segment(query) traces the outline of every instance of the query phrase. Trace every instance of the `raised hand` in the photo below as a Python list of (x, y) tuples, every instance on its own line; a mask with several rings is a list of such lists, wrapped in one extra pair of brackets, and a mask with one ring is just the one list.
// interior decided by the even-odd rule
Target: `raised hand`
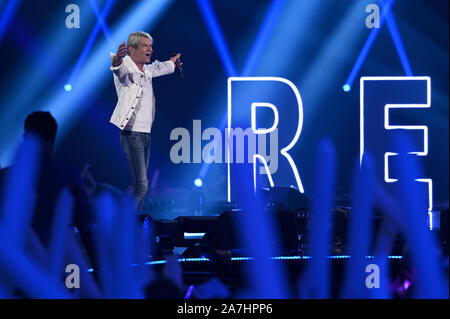
[(410, 247), (410, 255), (413, 267), (417, 274), (417, 279), (414, 290), (414, 298), (448, 298), (449, 294), (448, 283), (439, 264), (440, 251), (426, 226), (427, 208), (425, 197), (421, 190), (418, 182), (414, 180), (418, 176), (423, 176), (421, 169), (417, 164), (417, 161), (410, 155), (406, 155), (413, 147), (411, 141), (402, 134), (395, 141), (395, 146), (399, 153), (399, 160), (394, 162), (395, 171), (398, 171), (398, 184), (396, 196), (399, 204), (399, 209), (393, 219), (398, 221), (397, 226), (404, 235)]
[(178, 60), (181, 66), (184, 63), (182, 63), (180, 58), (181, 56), (181, 54), (179, 53), (175, 55), (170, 58), (171, 62), (172, 61), (175, 65)]
[[(61, 269), (67, 258), (78, 264), (82, 270), (82, 287), (88, 286), (84, 296), (115, 298), (144, 298), (144, 289), (152, 275), (149, 267), (141, 268), (132, 267), (133, 263), (143, 264), (150, 248), (145, 246), (149, 241), (136, 225), (135, 204), (132, 198), (123, 198), (117, 201), (110, 195), (101, 196), (96, 205), (98, 228), (97, 239), (99, 275), (102, 285), (101, 293), (92, 278), (87, 277), (80, 253), (73, 238), (64, 235), (70, 233), (69, 224), (73, 200), (68, 192), (63, 191), (56, 207), (49, 251), (40, 246), (40, 253), (34, 255), (26, 250), (26, 244), (37, 239), (29, 236), (34, 197), (32, 187), (37, 176), (39, 145), (38, 140), (28, 139), (20, 150), (15, 164), (6, 181), (0, 226), (0, 297), (13, 297), (12, 290), (18, 286), (28, 297), (43, 298), (66, 298), (78, 296), (69, 294), (60, 279)], [(391, 298), (388, 283), (389, 273), (387, 256), (390, 251), (395, 234), (399, 231), (405, 236), (410, 248), (411, 263), (417, 279), (413, 284), (414, 298), (448, 298), (448, 283), (439, 264), (439, 251), (426, 227), (426, 206), (415, 178), (422, 175), (411, 155), (398, 155), (401, 160), (397, 161), (398, 185), (396, 194), (388, 194), (374, 179), (374, 164), (367, 154), (361, 168), (356, 171), (353, 196), (354, 200), (350, 228), (350, 261), (346, 270), (340, 296), (344, 298)], [(331, 244), (330, 232), (332, 228), (330, 215), (336, 170), (334, 148), (328, 141), (319, 144), (311, 204), (312, 216), (311, 251), (312, 259), (299, 282), (299, 298), (329, 298), (331, 280), (328, 255)], [(261, 210), (250, 210), (242, 226), (243, 239), (256, 259), (247, 270), (252, 285), (249, 297), (267, 297), (286, 298), (287, 294), (286, 276), (269, 261), (272, 252), (266, 252), (270, 238), (277, 238), (270, 228), (270, 224), (261, 217)], [(375, 258), (367, 261), (365, 257), (369, 252), (369, 241), (371, 237), (370, 220), (375, 204), (384, 214), (384, 220), (374, 252)], [(371, 290), (365, 287), (365, 266), (369, 263), (376, 263), (380, 269), (380, 288)], [(165, 270), (165, 276), (182, 286), (181, 269), (173, 256)], [(411, 148), (409, 140), (400, 137), (395, 145), (400, 154), (406, 154)], [(262, 234), (264, 240), (255, 238)], [(19, 198), (30, 199), (25, 202)], [(253, 208), (261, 208), (247, 204)]]
[(34, 185), (37, 175), (39, 164), (40, 139), (30, 136), (24, 142), (18, 153), (15, 163), (6, 181), (2, 209), (2, 218), (0, 224), (0, 273), (9, 281), (5, 284), (0, 282), (4, 287), (0, 291), (7, 297), (12, 297), (10, 288), (19, 287), (27, 296), (35, 298), (68, 298), (69, 296), (62, 283), (57, 281), (44, 266), (25, 250), (25, 243), (29, 232), (33, 209), (35, 195), (31, 185)]
[(117, 51), (116, 55), (113, 61), (113, 65), (114, 67), (119, 66), (122, 62), (123, 56), (124, 58), (127, 53), (126, 43), (124, 41), (119, 47)]

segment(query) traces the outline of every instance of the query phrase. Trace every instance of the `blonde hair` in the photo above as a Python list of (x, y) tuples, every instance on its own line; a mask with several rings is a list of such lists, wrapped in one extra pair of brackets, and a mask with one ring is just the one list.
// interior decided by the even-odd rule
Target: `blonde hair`
[(149, 35), (151, 34), (141, 31), (137, 31), (139, 32), (134, 32), (129, 35), (127, 42), (127, 47), (131, 47), (130, 46), (136, 49), (138, 48), (139, 44), (139, 38), (144, 37), (146, 37), (150, 39), (150, 43), (153, 45), (153, 38)]

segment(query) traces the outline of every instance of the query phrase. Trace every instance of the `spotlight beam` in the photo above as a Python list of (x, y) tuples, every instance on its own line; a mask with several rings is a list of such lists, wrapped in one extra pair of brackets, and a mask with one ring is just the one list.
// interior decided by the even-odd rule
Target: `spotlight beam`
[[(328, 35), (327, 39), (313, 61), (294, 83), (304, 91), (303, 99), (303, 103), (310, 106), (304, 108), (304, 117), (310, 124), (319, 121), (318, 116), (323, 113), (326, 105), (323, 101), (325, 98), (321, 92), (327, 92), (333, 89), (340, 80), (341, 73), (345, 71), (345, 65), (352, 53), (352, 49), (357, 45), (363, 34), (351, 32), (360, 26), (364, 12), (361, 8), (367, 0), (358, 0), (356, 4), (353, 4), (343, 17), (341, 17), (334, 28), (332, 33)], [(308, 126), (306, 124), (302, 134), (303, 141), (310, 141), (310, 136), (317, 133), (314, 125)], [(299, 155), (307, 151), (307, 144), (301, 144), (298, 149)], [(327, 70), (327, 80), (323, 81), (323, 76), (324, 70)], [(320, 91), (316, 90), (320, 86)], [(342, 46), (345, 41), (346, 45)]]
[[(270, 36), (276, 24), (278, 18), (286, 1), (284, 0), (273, 0), (259, 33), (248, 56), (242, 72), (241, 76), (248, 76), (253, 73)], [(207, 25), (212, 37), (217, 50), (218, 51), (227, 73), (228, 77), (232, 77), (237, 76), (237, 71), (234, 65), (234, 63), (223, 36), (222, 32), (208, 0), (197, 0), (197, 4)], [(207, 175), (209, 168), (211, 164), (203, 163), (200, 170), (198, 177), (202, 179)], [(225, 127), (227, 122), (227, 112), (225, 112), (219, 127), (222, 131)]]
[[(67, 83), (71, 85), (78, 75), (82, 66), (83, 66), (99, 32), (102, 27), (102, 23), (108, 14), (115, 0), (108, 0), (101, 14), (97, 15), (98, 20), (85, 45), (79, 58), (76, 63), (76, 64), (71, 74)], [(90, 0), (91, 4), (93, 3), (93, 0)], [(110, 37), (106, 36), (109, 41)], [(105, 35), (110, 33), (108, 31)], [(105, 31), (105, 27), (104, 29), (103, 31)]]
[(197, 5), (203, 18), (207, 25), (209, 31), (221, 60), (224, 66), (228, 76), (237, 76), (237, 71), (227, 45), (225, 39), (213, 10), (208, 0), (196, 0)]
[[(59, 144), (89, 106), (93, 95), (110, 82), (105, 79), (112, 75), (109, 70), (110, 63), (109, 54), (111, 47), (105, 39), (87, 56), (86, 63), (81, 67), (78, 75), (71, 84), (73, 88), (69, 98), (66, 91), (61, 88), (67, 83), (60, 83), (61, 86), (54, 91), (48, 91), (43, 98), (39, 100), (39, 105), (44, 106), (53, 114), (60, 127), (55, 147), (57, 148)], [(5, 105), (12, 105), (16, 107), (4, 109), (1, 115), (2, 123), (8, 133), (5, 137), (1, 136), (0, 141), (4, 143), (0, 151), (0, 158), (2, 167), (12, 163), (14, 151), (21, 139), (22, 126), (15, 125), (13, 121), (7, 119), (18, 118), (22, 121), (25, 115), (29, 110), (29, 103), (38, 92), (44, 91), (45, 81), (39, 81), (39, 78), (47, 78), (47, 74), (38, 74), (35, 69), (25, 77), (21, 75), (17, 78), (24, 82), (23, 87), (27, 87), (27, 94), (18, 95), (14, 94), (5, 99)], [(129, 10), (125, 12), (111, 30), (111, 41), (118, 44), (124, 41), (132, 30), (151, 28), (165, 12), (173, 0), (155, 0), (153, 1), (136, 1), (131, 5)], [(71, 49), (69, 45), (61, 46), (61, 41), (55, 41), (49, 49), (56, 57), (61, 56)], [(58, 39), (59, 34), (65, 34), (65, 27), (54, 39)]]
[[(73, 88), (68, 99), (67, 92), (59, 90), (45, 103), (60, 125), (61, 129), (56, 145), (63, 140), (64, 136), (72, 127), (90, 104), (86, 102), (103, 87), (110, 82), (104, 79), (112, 75), (109, 70), (110, 61), (108, 53), (111, 48), (107, 41), (103, 41), (90, 55), (80, 72), (78, 77), (74, 79)], [(168, 8), (173, 2), (173, 0), (156, 0), (154, 1), (141, 1), (133, 4), (131, 8), (112, 29), (112, 42), (119, 44), (126, 38), (131, 31), (139, 29), (150, 28), (160, 19)]]
[(286, 0), (274, 0), (271, 5), (265, 18), (263, 25), (258, 34), (257, 38), (249, 55), (247, 59), (246, 63), (242, 72), (242, 77), (248, 77), (253, 73), (266, 45), (270, 35), (272, 33), (278, 19), (285, 4)]
[(7, 29), (17, 10), (20, 4), (21, 0), (10, 0), (6, 6), (0, 19), (0, 45), (2, 41), (2, 40)]
[[(65, 60), (73, 51), (74, 44), (83, 37), (83, 32), (73, 32), (68, 43), (60, 40), (68, 36), (68, 29), (64, 27), (54, 28), (55, 24), (61, 23), (61, 19), (59, 15), (47, 21), (46, 25), (45, 34), (37, 34), (26, 22), (21, 19), (20, 15), (16, 15), (6, 34), (10, 37), (25, 32), (20, 41), (26, 46), (24, 54), (30, 54), (34, 50), (39, 50), (32, 59), (28, 59), (27, 63), (20, 64), (15, 71), (9, 75), (10, 80), (0, 89), (4, 105), (14, 105), (14, 107), (2, 108), (0, 112), (0, 124), (7, 133), (0, 136), (0, 142), (3, 146), (0, 150), (0, 159), (2, 167), (12, 164), (16, 148), (20, 141), (23, 130), (23, 120), (28, 113), (39, 108), (47, 108), (48, 104), (43, 103), (53, 96), (54, 92), (48, 89), (49, 85), (59, 79), (62, 74), (71, 73), (65, 66)], [(18, 94), (14, 87), (13, 83), (20, 83), (22, 90), (22, 94)], [(64, 92), (67, 99), (67, 93), (62, 88), (62, 82), (58, 89)], [(85, 18), (85, 23), (90, 19)]]
[[(111, 35), (109, 30), (105, 22), (106, 16), (103, 15), (103, 12), (101, 13), (95, 1), (96, 0), (89, 0), (89, 2), (94, 12), (102, 30), (104, 34), (108, 41), (112, 40), (111, 39)], [(105, 9), (108, 4), (108, 2), (105, 6)]]
[(392, 7), (395, 0), (378, 0), (383, 7), (382, 14), (380, 18), (380, 28), (373, 28), (362, 49), (343, 87), (345, 92), (349, 92), (353, 83), (367, 56), (385, 20), (398, 55), (405, 73), (408, 76), (414, 76), (402, 40), (392, 12)]
[(390, 32), (391, 37), (395, 46), (406, 75), (409, 76), (414, 76), (403, 44), (399, 31), (391, 10), (386, 13), (386, 22)]
[(381, 14), (380, 19), (380, 28), (373, 28), (370, 33), (352, 69), (345, 83), (346, 88), (347, 88), (346, 92), (350, 91), (355, 79), (363, 64), (371, 48), (377, 37), (380, 30), (383, 25), (385, 17), (387, 13), (391, 8), (395, 0), (389, 0), (384, 7)]

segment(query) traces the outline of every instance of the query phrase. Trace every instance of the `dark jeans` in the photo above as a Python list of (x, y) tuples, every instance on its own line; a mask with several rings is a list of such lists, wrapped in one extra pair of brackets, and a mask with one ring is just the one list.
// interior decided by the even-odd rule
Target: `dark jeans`
[(148, 183), (147, 172), (149, 163), (150, 139), (150, 133), (128, 131), (120, 130), (120, 143), (127, 157), (133, 181), (133, 188), (132, 192), (138, 203), (138, 212), (142, 212), (143, 201), (148, 189)]

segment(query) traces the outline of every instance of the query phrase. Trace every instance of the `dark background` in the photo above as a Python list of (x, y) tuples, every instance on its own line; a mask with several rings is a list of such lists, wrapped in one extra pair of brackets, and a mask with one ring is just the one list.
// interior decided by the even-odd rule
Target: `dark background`
[[(193, 119), (202, 119), (202, 128), (218, 127), (226, 111), (227, 73), (196, 2), (192, 0), (161, 1), (168, 4), (155, 21), (150, 23), (151, 12), (134, 12), (144, 1), (115, 1), (105, 21), (111, 33), (109, 41), (100, 30), (80, 71), (86, 75), (74, 79), (72, 92), (65, 92), (64, 88), (97, 21), (90, 1), (22, 0), (0, 36), (1, 75), (0, 80), (0, 164), (5, 167), (12, 162), (14, 151), (21, 139), (23, 122), (27, 114), (35, 110), (51, 110), (60, 124), (54, 157), (81, 167), (87, 162), (91, 164), (91, 171), (96, 180), (124, 190), (131, 182), (127, 162), (119, 144), (118, 129), (108, 122), (117, 101), (112, 75), (108, 68), (110, 51), (115, 52), (120, 43), (127, 40), (125, 35), (138, 30), (148, 31), (154, 39), (154, 52), (152, 60), (167, 60), (174, 48), (182, 53), (185, 79), (181, 80), (177, 74), (154, 79), (154, 87), (157, 103), (156, 120), (153, 126), (149, 177), (159, 170), (157, 189), (169, 195), (168, 188), (179, 195), (193, 188), (193, 181), (201, 169), (201, 164), (173, 164), (168, 154), (174, 142), (168, 138), (175, 127), (186, 127), (191, 133)], [(336, 147), (338, 156), (338, 194), (350, 193), (351, 173), (359, 157), (359, 77), (364, 76), (401, 76), (405, 74), (387, 26), (383, 25), (349, 93), (343, 92), (342, 87), (370, 32), (365, 26), (365, 6), (376, 1), (304, 0), (285, 1), (260, 52), (260, 58), (249, 76), (279, 76), (290, 80), (297, 86), (303, 99), (304, 123), (302, 134), (292, 153), (298, 167), (307, 193), (312, 181), (313, 155), (317, 144), (324, 137), (330, 138)], [(424, 123), (429, 126), (430, 156), (424, 163), (427, 174), (434, 179), (435, 201), (448, 201), (448, 104), (448, 30), (448, 0), (396, 0), (392, 10), (414, 75), (430, 76), (432, 83), (432, 107), (426, 112), (406, 112), (395, 119), (406, 124)], [(267, 0), (210, 0), (238, 73), (242, 71), (272, 2)], [(79, 4), (81, 13), (81, 29), (66, 29), (64, 22), (67, 15), (64, 8), (70, 3)], [(205, 189), (211, 188), (226, 175), (226, 164), (213, 164), (205, 178)], [(143, 15), (137, 24), (117, 32), (126, 17), (132, 22), (139, 20), (129, 13)], [(223, 183), (218, 186), (218, 198), (226, 199), (226, 190)], [(10, 1), (0, 1), (1, 16)], [(102, 9), (107, 1), (95, 0), (97, 6)], [(101, 63), (88, 64), (99, 56)]]

